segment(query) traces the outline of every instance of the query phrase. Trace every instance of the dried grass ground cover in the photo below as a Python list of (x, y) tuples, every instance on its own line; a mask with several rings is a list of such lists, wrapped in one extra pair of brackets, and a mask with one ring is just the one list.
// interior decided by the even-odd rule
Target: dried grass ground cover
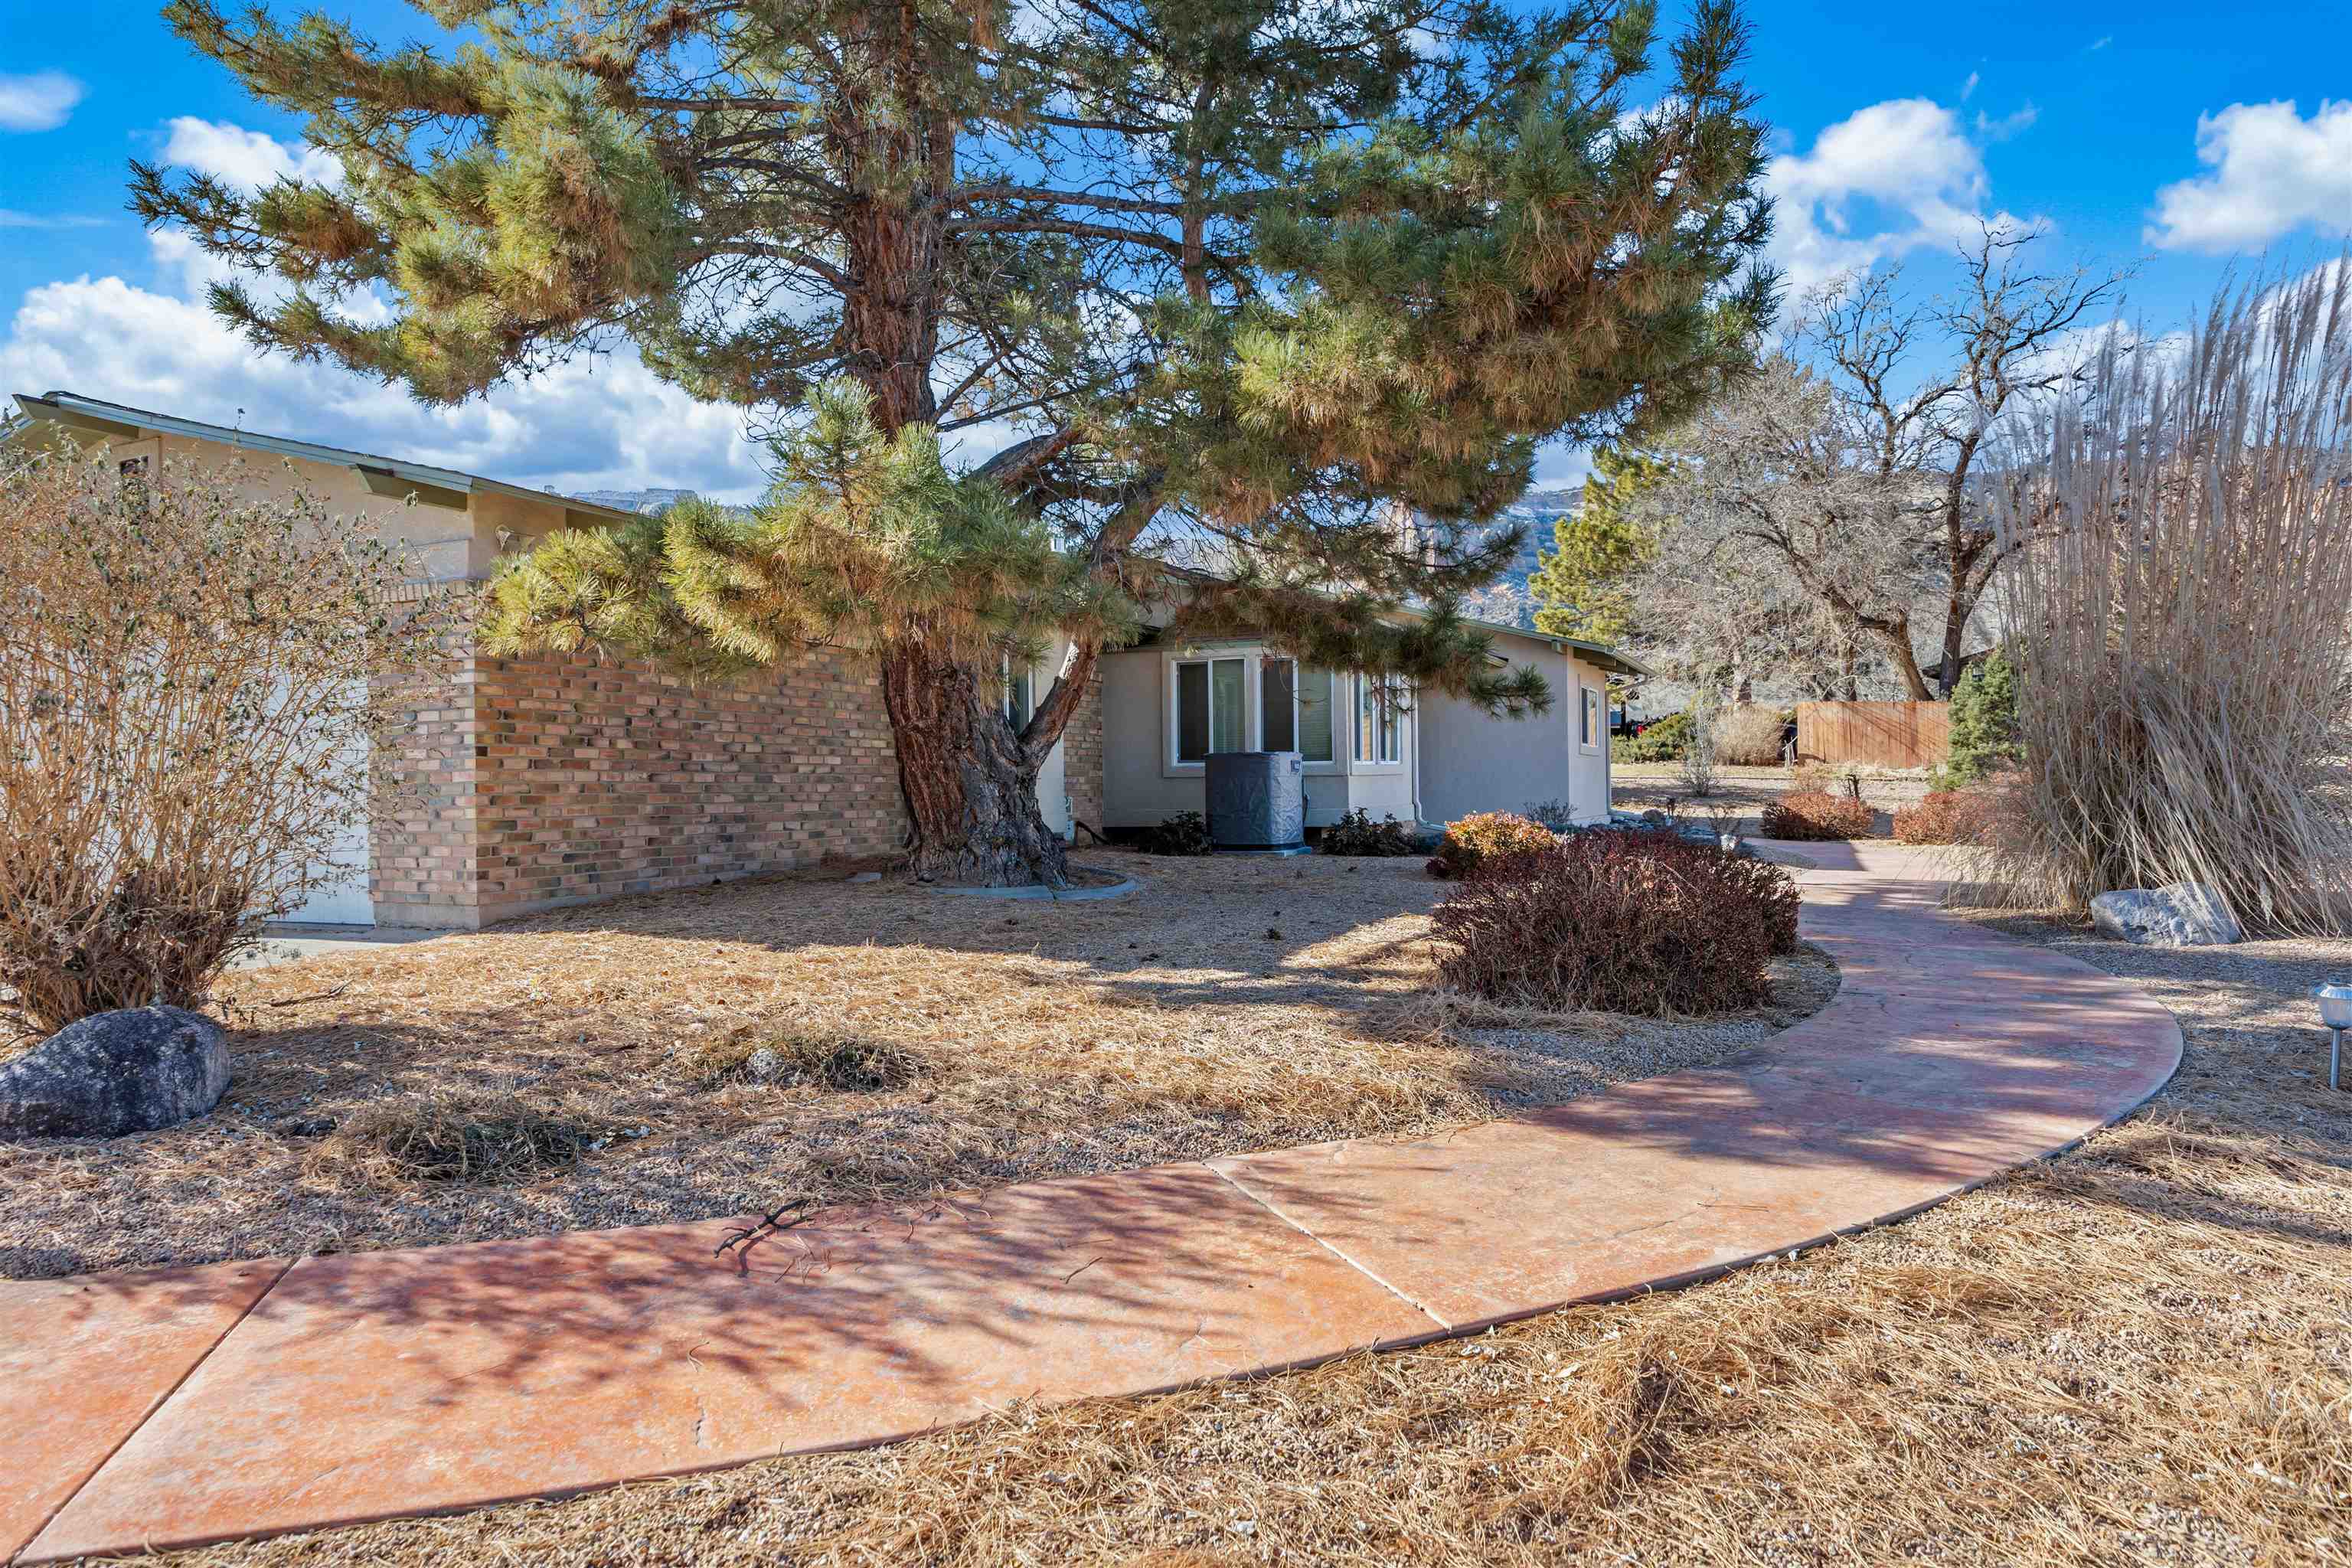
[(899, 885), (784, 879), (627, 900), (469, 934), (233, 976), (235, 1079), (222, 1110), (188, 1127), (111, 1142), (0, 1144), (0, 1275), (46, 1277), (111, 1268), (497, 1237), (738, 1214), (799, 1196), (831, 1202), (990, 1185), (1337, 1137), (1425, 1130), (1720, 1058), (1819, 1008), (1835, 989), (1834, 968), (1816, 954), (1779, 962), (1769, 1006), (1703, 1025), (1496, 1007), (1437, 994), (1425, 912), (1446, 890), (1411, 860), (1171, 860), (1106, 853), (1092, 858), (1150, 884), (1141, 897), (1056, 905), (942, 896)]
[(554, 1501), (217, 1548), (173, 1559), (193, 1568), (454, 1567), (497, 1561), (549, 1566), (1129, 1564), (1134, 1568), (1239, 1568), (1245, 1564), (1591, 1564), (2301, 1565), (2352, 1561), (2352, 1099), (2326, 1089), (2305, 991), (2323, 976), (2352, 971), (2352, 942), (2268, 943), (2166, 954), (2011, 920), (2002, 923), (2140, 983), (2181, 1016), (2189, 1045), (2181, 1073), (2146, 1112), (2069, 1153), (1895, 1226), (1680, 1293), (1555, 1315), (1478, 1338), (1238, 1385), (1006, 1414), (976, 1428), (861, 1453), (809, 1457)]
[[(1789, 767), (1717, 765), (1713, 794), (1705, 800), (1694, 799), (1676, 765), (1614, 763), (1611, 770), (1614, 806), (1634, 811), (1662, 807), (1670, 800), (1678, 801), (1685, 814), (1697, 816), (1712, 805), (1745, 807), (1747, 826), (1752, 831), (1759, 810), (1801, 785)], [(1930, 781), (1927, 770), (1865, 771), (1862, 781), (1863, 797), (1874, 811), (1873, 835), (1884, 836), (1891, 832), (1893, 813), (1917, 805), (1928, 792)], [(1845, 788), (1841, 781), (1833, 786), (1841, 792)]]

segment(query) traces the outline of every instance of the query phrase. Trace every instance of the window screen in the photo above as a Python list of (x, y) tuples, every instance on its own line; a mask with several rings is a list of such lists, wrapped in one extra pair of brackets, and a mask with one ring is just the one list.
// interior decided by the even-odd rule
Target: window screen
[(1286, 751), (1297, 749), (1296, 695), (1296, 668), (1292, 660), (1267, 658), (1261, 663), (1261, 745), (1265, 751)]
[(1188, 663), (1177, 665), (1177, 753), (1179, 761), (1201, 761), (1210, 751), (1209, 695), (1209, 669), (1204, 663)]
[(1297, 747), (1305, 761), (1329, 763), (1337, 760), (1334, 743), (1333, 675), (1328, 670), (1307, 670), (1298, 678), (1297, 731)]
[(1218, 659), (1212, 662), (1211, 749), (1216, 752), (1236, 752), (1247, 748), (1243, 728), (1245, 661), (1240, 658)]

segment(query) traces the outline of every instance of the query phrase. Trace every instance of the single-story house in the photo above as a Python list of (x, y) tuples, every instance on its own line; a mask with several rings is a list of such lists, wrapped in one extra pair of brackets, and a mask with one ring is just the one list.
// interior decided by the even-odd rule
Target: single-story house
[[(497, 659), (465, 643), (429, 681), (402, 687), (403, 738), (385, 760), (400, 805), (337, 858), (364, 874), (291, 914), (295, 921), (469, 929), (535, 910), (896, 851), (907, 830), (892, 742), (876, 670), (851, 650), (814, 649), (748, 683), (698, 687), (645, 663), (581, 655)], [(1039, 781), (1040, 808), (1065, 835), (1142, 828), (1203, 805), (1205, 756), (1215, 750), (1297, 749), (1304, 754), (1309, 828), (1353, 809), (1431, 822), (1560, 798), (1580, 820), (1605, 816), (1610, 797), (1605, 689), (1610, 673), (1647, 673), (1614, 649), (1506, 626), (1490, 626), (1500, 662), (1535, 664), (1556, 698), (1542, 717), (1496, 720), (1436, 691), (1384, 702), (1370, 678), (1307, 670), (1255, 641), (1177, 645), (1160, 633), (1108, 658)], [(470, 474), (55, 393), (16, 395), (17, 415), (0, 439), (37, 444), (65, 434), (124, 463), (163, 456), (178, 462), (243, 462), (256, 487), (299, 483), (327, 504), (370, 516), (419, 563), (419, 596), (431, 585), (486, 579), (500, 556), (559, 529), (615, 524), (629, 512)], [(1006, 702), (1016, 712), (1045, 691), (1057, 668), (1007, 672)]]

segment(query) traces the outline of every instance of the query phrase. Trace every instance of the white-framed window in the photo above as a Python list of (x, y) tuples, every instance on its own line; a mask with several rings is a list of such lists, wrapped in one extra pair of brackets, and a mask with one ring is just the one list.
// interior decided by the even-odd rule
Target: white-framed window
[(1331, 763), (1338, 762), (1333, 718), (1334, 677), (1328, 670), (1301, 669), (1294, 659), (1268, 655), (1260, 659), (1260, 749), (1270, 751), (1297, 750), (1305, 763)]
[(1174, 758), (1179, 764), (1201, 764), (1211, 752), (1247, 750), (1245, 728), (1246, 659), (1237, 656), (1181, 660), (1175, 664)]
[(1008, 653), (1002, 665), (1003, 713), (1016, 734), (1026, 726), (1034, 711), (1034, 675), (1033, 667), (1013, 667)]
[(1603, 730), (1604, 695), (1601, 689), (1583, 685), (1580, 689), (1581, 700), (1580, 718), (1579, 743), (1581, 749), (1588, 752), (1599, 751)]
[(1357, 695), (1354, 757), (1359, 763), (1393, 763), (1401, 761), (1404, 682), (1398, 677), (1360, 675), (1356, 678)]

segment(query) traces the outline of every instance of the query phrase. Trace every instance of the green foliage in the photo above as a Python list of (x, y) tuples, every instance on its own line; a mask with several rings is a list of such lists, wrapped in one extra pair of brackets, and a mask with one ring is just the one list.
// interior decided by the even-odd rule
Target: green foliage
[(1554, 522), (1554, 551), (1542, 554), (1528, 584), (1538, 602), (1535, 619), (1538, 630), (1608, 644), (1626, 642), (1637, 632), (1637, 610), (1628, 582), (1656, 557), (1656, 540), (1634, 517), (1639, 499), (1672, 473), (1669, 463), (1638, 454), (1603, 447), (1594, 455), (1595, 471), (1586, 480), (1579, 510)]
[[(387, 49), (335, 19), (171, 0), (170, 25), (338, 158), (345, 178), (243, 192), (207, 176), (134, 163), (132, 206), (272, 284), (222, 287), (213, 304), (260, 346), (347, 365), (447, 404), (626, 336), (651, 369), (698, 396), (757, 408), (788, 429), (774, 494), (748, 526), (695, 508), (506, 570), (494, 594), (499, 647), (617, 645), (721, 673), (816, 637), (871, 638), (886, 669), (936, 690), (892, 709), (902, 756), (958, 752), (916, 805), (919, 848), (1002, 816), (953, 799), (960, 775), (1010, 792), (1005, 768), (1043, 756), (1075, 704), (1048, 692), (1017, 748), (982, 710), (936, 700), (984, 686), (997, 651), (1066, 635), (1076, 680), (1134, 625), (1130, 594), (1175, 592), (1175, 635), (1235, 626), (1323, 668), (1391, 673), (1507, 714), (1540, 710), (1549, 697), (1533, 668), (1497, 669), (1489, 642), (1450, 608), (1501, 573), (1519, 542), (1481, 525), (1525, 489), (1541, 441), (1615, 442), (1685, 416), (1753, 353), (1774, 310), (1763, 125), (1739, 77), (1748, 29), (1729, 0), (1701, 0), (1680, 37), (1662, 43), (1648, 3), (1589, 0), (1524, 13), (1468, 0), (1276, 7), (1259, 0), (1041, 0), (1004, 15), (950, 0), (625, 5), (607, 0), (434, 0), (440, 38)], [(947, 472), (943, 438), (987, 424), (1020, 437), (971, 475)], [(913, 736), (911, 715), (955, 709), (950, 732)], [(1427, 521), (1403, 549), (1400, 508)]]
[(793, 647), (830, 642), (866, 646), (908, 637), (971, 663), (989, 663), (1000, 649), (1026, 663), (1055, 631), (1115, 646), (1132, 638), (1137, 609), (1114, 584), (1097, 580), (1074, 555), (1056, 548), (1046, 526), (983, 479), (947, 472), (933, 427), (909, 425), (887, 435), (872, 419), (867, 392), (845, 377), (811, 392), (809, 424), (773, 447), (778, 482), (748, 521), (697, 500), (614, 529), (568, 531), (503, 563), (491, 584), (483, 624), (487, 646), (499, 654), (595, 646), (665, 659), (701, 674), (722, 675), (771, 666)]
[(1973, 782), (1998, 769), (2021, 761), (2022, 752), (2019, 739), (2017, 670), (2004, 653), (1996, 651), (1970, 665), (1953, 691), (1949, 710), (1950, 750), (1945, 775), (1957, 784)]
[(1372, 858), (1402, 858), (1419, 852), (1419, 837), (1412, 826), (1397, 820), (1391, 813), (1377, 823), (1371, 821), (1367, 809), (1360, 807), (1344, 814), (1339, 820), (1323, 829), (1317, 845), (1318, 853), (1334, 856)]
[(1442, 879), (1457, 879), (1467, 876), (1492, 858), (1549, 848), (1559, 841), (1554, 832), (1526, 817), (1510, 813), (1494, 812), (1470, 815), (1449, 825), (1434, 856), (1428, 862), (1429, 874)]
[(1693, 722), (1688, 712), (1675, 712), (1647, 725), (1638, 735), (1616, 742), (1612, 747), (1612, 760), (1627, 763), (1648, 763), (1679, 761), (1692, 733)]
[(1202, 813), (1188, 811), (1171, 816), (1154, 827), (1145, 830), (1137, 840), (1138, 847), (1144, 853), (1158, 856), (1194, 857), (1211, 855), (1215, 847)]

